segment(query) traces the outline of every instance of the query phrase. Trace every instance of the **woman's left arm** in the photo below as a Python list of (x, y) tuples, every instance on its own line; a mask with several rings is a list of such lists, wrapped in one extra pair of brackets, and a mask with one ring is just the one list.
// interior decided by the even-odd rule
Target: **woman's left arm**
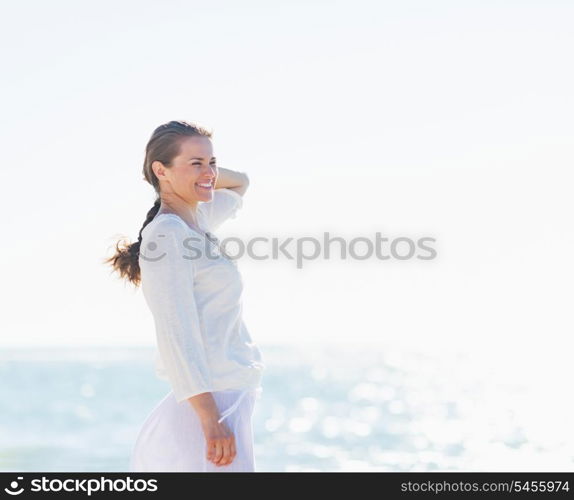
[(243, 196), (249, 185), (249, 179), (246, 173), (236, 171), (221, 167), (218, 167), (218, 173), (215, 186), (215, 189), (222, 188), (226, 188), (234, 191)]

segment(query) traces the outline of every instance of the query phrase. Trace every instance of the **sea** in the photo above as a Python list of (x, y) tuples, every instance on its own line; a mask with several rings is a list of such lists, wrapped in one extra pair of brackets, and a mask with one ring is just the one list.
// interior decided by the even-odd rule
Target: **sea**
[[(259, 344), (265, 360), (262, 395), (256, 402), (253, 418), (256, 468), (260, 472), (447, 471), (574, 471), (574, 437), (570, 379), (541, 379), (533, 366), (528, 377), (510, 376), (512, 365), (494, 367), (474, 352), (445, 352), (365, 342), (361, 343)], [(97, 347), (0, 348), (0, 471), (47, 472), (128, 472), (129, 457), (138, 432), (149, 412), (170, 390), (167, 382), (154, 376), (155, 347)]]

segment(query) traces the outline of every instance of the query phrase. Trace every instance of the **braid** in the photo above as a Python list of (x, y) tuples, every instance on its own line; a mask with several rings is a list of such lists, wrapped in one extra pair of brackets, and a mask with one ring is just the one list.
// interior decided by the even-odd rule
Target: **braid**
[(153, 206), (148, 212), (145, 220), (139, 232), (138, 238), (137, 242), (132, 245), (132, 249), (137, 246), (137, 254), (139, 257), (143, 229), (153, 220), (155, 216), (158, 212), (161, 204), (161, 200), (158, 196), (155, 201)]
[(142, 227), (139, 232), (138, 240), (130, 244), (124, 240), (120, 240), (116, 245), (116, 254), (110, 258), (106, 258), (104, 262), (111, 265), (114, 270), (118, 271), (121, 277), (125, 277), (136, 286), (139, 286), (141, 277), (139, 262), (140, 249), (143, 229), (152, 221), (159, 210), (162, 200), (158, 197), (155, 201), (153, 206), (148, 212)]

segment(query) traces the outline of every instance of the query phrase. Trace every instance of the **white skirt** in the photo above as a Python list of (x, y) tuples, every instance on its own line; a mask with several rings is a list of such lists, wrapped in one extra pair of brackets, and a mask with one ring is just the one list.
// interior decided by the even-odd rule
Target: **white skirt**
[(253, 440), (252, 418), (255, 402), (262, 392), (262, 387), (254, 389), (214, 391), (212, 394), (221, 415), (219, 422), (225, 420), (229, 428), (234, 434), (236, 449), (236, 455), (231, 464), (223, 466), (217, 466), (207, 459), (206, 441), (198, 415), (189, 401), (177, 403), (172, 390), (158, 403), (145, 420), (140, 430), (131, 453), (130, 464), (130, 472), (255, 472), (255, 464)]

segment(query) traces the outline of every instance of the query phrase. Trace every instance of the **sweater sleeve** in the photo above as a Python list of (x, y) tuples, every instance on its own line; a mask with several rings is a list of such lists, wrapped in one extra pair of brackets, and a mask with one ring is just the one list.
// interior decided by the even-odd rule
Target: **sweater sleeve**
[(243, 198), (239, 193), (227, 188), (219, 188), (214, 190), (213, 199), (208, 202), (201, 202), (198, 206), (206, 218), (208, 226), (211, 231), (215, 231), (224, 221), (230, 218), (235, 218), (238, 210), (242, 208), (243, 204)]
[(158, 351), (176, 399), (179, 403), (197, 394), (213, 391), (201, 328), (201, 323), (194, 295), (194, 274), (195, 266), (193, 256), (197, 255), (185, 242), (190, 235), (183, 223), (172, 217), (165, 217), (154, 225), (142, 240), (140, 251), (141, 286), (147, 304), (154, 318)]

